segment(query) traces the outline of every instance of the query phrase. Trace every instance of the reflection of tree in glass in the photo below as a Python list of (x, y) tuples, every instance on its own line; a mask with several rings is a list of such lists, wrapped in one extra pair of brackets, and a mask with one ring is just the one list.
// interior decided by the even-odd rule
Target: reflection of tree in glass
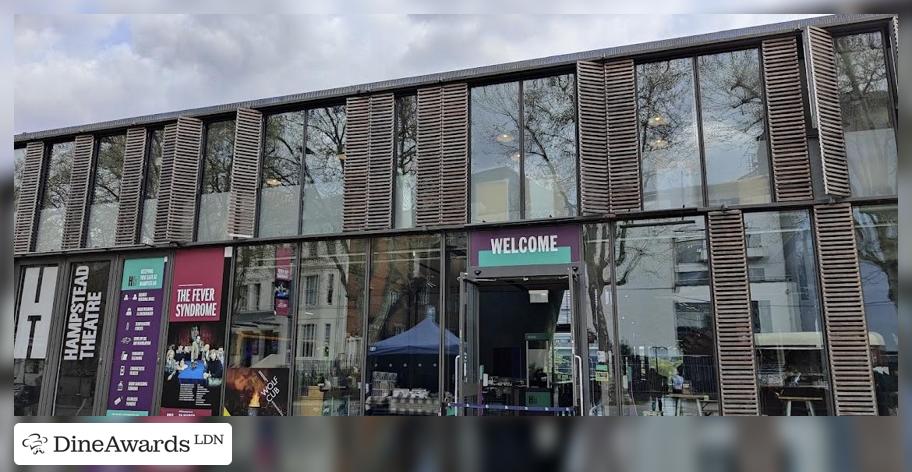
[(25, 165), (25, 160), (26, 148), (16, 148), (14, 156), (14, 203), (18, 202), (20, 189), (21, 185), (22, 175)]
[(307, 129), (306, 154), (304, 176), (305, 185), (317, 183), (326, 185), (317, 187), (337, 192), (341, 191), (344, 162), (346, 121), (345, 106), (339, 106), (309, 110), (307, 120)]
[[(303, 155), (305, 122), (306, 112), (298, 111), (269, 116), (266, 123), (263, 168), (263, 182), (268, 186), (291, 186), (300, 185), (301, 161)], [(278, 181), (278, 185), (273, 182)]]
[(146, 166), (146, 176), (144, 194), (146, 199), (157, 199), (159, 194), (161, 166), (162, 160), (162, 143), (164, 131), (160, 128), (150, 133), (150, 140), (149, 161)]
[(211, 123), (207, 129), (206, 154), (204, 161), (203, 178), (203, 194), (228, 192), (230, 188), (230, 177), (233, 154), (235, 124), (234, 120)]
[(764, 111), (760, 78), (758, 51), (753, 49), (699, 57), (699, 73), (702, 121), (704, 125), (704, 141), (708, 146), (721, 146), (726, 151), (742, 152), (747, 159), (737, 161), (749, 163), (753, 172), (760, 167), (756, 145), (756, 140), (764, 134)]
[(670, 61), (637, 65), (637, 98), (641, 153), (644, 169), (642, 177), (644, 188), (651, 188), (652, 180), (660, 169), (667, 169), (676, 165), (684, 165), (691, 161), (695, 150), (692, 64), (688, 58)]
[(554, 182), (566, 209), (575, 208), (576, 202), (576, 147), (575, 127), (576, 119), (575, 96), (575, 83), (573, 75), (563, 75), (523, 82), (523, 100), (525, 120), (524, 126), (525, 172), (527, 179), (539, 180), (546, 184)]
[[(898, 239), (897, 234), (898, 214), (895, 206), (879, 207), (862, 207), (855, 210), (856, 229), (858, 244), (859, 259), (877, 266), (887, 276), (888, 286), (888, 296), (890, 300), (897, 300), (898, 292), (898, 265), (896, 257), (898, 253)], [(879, 277), (879, 273), (874, 272), (868, 276)], [(863, 285), (867, 282), (862, 279)], [(863, 270), (862, 275), (866, 275)]]
[(70, 188), (71, 165), (73, 157), (73, 142), (53, 144), (45, 184), (45, 195), (43, 204), (43, 208), (53, 208), (62, 209), (66, 207)]
[(510, 158), (519, 151), (518, 146), (519, 142), (516, 133), (520, 126), (518, 88), (515, 83), (507, 83), (476, 88), (472, 89), (472, 128), (473, 156), (483, 149), (496, 151), (484, 157), (500, 159), (502, 164), (508, 167), (518, 166), (518, 154), (514, 164)]
[(417, 101), (415, 96), (405, 96), (399, 98), (396, 108), (396, 115), (397, 131), (396, 135), (397, 169), (397, 175), (416, 174), (417, 170), (414, 160), (417, 148)]
[(843, 120), (847, 131), (860, 131), (893, 127), (887, 112), (890, 107), (885, 60), (880, 32), (836, 38), (835, 44), (838, 74), (837, 78), (843, 112)]
[(103, 138), (99, 142), (95, 172), (94, 196), (92, 204), (117, 203), (119, 199), (120, 183), (122, 178), (123, 161), (126, 135), (117, 135)]

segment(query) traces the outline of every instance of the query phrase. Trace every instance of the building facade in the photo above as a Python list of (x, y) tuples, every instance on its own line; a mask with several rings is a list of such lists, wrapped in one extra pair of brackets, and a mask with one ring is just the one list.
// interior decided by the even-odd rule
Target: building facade
[(15, 415), (896, 415), (898, 411), (896, 17), (884, 15), (833, 16), (229, 105), (18, 135), (15, 139), (15, 297), (14, 383)]

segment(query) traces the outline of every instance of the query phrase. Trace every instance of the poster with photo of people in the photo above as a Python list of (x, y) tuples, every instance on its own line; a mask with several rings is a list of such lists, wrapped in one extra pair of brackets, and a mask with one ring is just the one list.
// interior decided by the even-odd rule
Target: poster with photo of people
[(286, 416), (288, 412), (288, 390), (289, 368), (231, 368), (227, 374), (225, 402), (223, 416)]
[(224, 248), (203, 248), (177, 251), (175, 255), (172, 289), (170, 294), (168, 334), (162, 362), (163, 366), (163, 381), (160, 416), (215, 416), (221, 413), (221, 391), (224, 385), (226, 369), (224, 296), (228, 293), (224, 276), (230, 261), (229, 255)]

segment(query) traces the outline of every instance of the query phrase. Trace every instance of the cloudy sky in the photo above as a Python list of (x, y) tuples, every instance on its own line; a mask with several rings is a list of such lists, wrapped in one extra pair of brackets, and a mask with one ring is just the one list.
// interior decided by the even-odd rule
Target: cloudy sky
[(236, 15), (19, 15), (14, 22), (14, 129), (17, 133), (335, 87), (689, 35), (795, 19), (808, 15), (691, 15), (648, 16), (594, 15), (374, 15), (352, 16), (290, 15), (262, 16)]

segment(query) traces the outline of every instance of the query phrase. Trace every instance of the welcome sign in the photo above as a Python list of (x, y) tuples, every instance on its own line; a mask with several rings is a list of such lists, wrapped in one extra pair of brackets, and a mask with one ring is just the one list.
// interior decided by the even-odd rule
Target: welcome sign
[(539, 266), (565, 266), (580, 260), (580, 227), (576, 225), (563, 225), (559, 226), (517, 227), (486, 230), (471, 232), (469, 238), (470, 266), (476, 269)]

